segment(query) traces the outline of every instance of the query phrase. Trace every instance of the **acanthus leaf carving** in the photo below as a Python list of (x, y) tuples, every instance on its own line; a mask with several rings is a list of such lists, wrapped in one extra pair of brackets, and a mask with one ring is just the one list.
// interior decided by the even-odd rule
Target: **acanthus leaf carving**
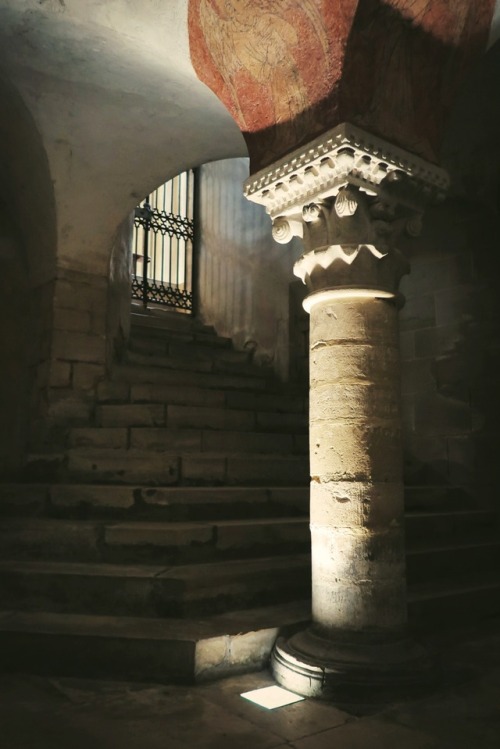
[(311, 275), (315, 268), (320, 267), (324, 270), (328, 269), (336, 261), (340, 261), (351, 266), (358, 256), (362, 249), (366, 249), (378, 260), (387, 256), (387, 252), (382, 252), (373, 245), (369, 244), (360, 244), (358, 245), (330, 245), (326, 247), (319, 248), (310, 252), (304, 253), (294, 265), (294, 274), (305, 283), (307, 277)]

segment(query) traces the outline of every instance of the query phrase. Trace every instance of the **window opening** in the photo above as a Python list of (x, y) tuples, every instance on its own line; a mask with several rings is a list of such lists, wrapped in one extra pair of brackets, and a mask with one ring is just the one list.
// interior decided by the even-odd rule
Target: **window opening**
[(141, 300), (145, 307), (157, 304), (171, 307), (183, 312), (193, 312), (193, 251), (194, 229), (193, 211), (194, 197), (194, 171), (190, 170), (178, 175), (155, 190), (135, 209), (133, 243), (132, 298)]

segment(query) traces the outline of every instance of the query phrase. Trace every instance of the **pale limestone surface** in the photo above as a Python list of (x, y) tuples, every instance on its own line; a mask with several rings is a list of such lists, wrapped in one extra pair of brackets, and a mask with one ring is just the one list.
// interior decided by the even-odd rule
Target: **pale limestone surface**
[[(393, 304), (374, 299), (332, 300), (316, 304), (311, 308), (310, 409), (311, 520), (313, 579), (313, 619), (323, 627), (360, 630), (366, 627), (398, 627), (405, 623), (405, 569), (404, 565), (402, 464), (398, 391), (397, 311)], [(384, 396), (379, 400), (373, 400), (373, 387)], [(365, 520), (375, 516), (379, 522), (373, 523)]]

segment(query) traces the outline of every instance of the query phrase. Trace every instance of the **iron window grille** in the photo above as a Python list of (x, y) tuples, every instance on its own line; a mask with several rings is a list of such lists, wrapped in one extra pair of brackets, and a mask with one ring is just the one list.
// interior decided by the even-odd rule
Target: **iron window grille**
[(178, 175), (168, 182), (160, 186), (135, 209), (133, 243), (132, 297), (141, 300), (145, 307), (155, 304), (164, 305), (186, 312), (193, 312), (193, 252), (194, 230), (193, 210), (194, 198), (194, 171), (190, 170)]

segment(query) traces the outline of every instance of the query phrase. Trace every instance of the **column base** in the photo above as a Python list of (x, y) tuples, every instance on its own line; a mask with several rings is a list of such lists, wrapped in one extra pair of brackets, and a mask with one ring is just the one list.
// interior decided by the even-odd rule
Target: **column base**
[(290, 639), (278, 638), (271, 657), (271, 667), (277, 683), (293, 692), (309, 697), (335, 701), (338, 705), (358, 711), (368, 711), (393, 701), (416, 697), (430, 687), (435, 680), (435, 670), (431, 659), (425, 649), (403, 634), (392, 637), (359, 633), (324, 636), (311, 629), (293, 635)]

